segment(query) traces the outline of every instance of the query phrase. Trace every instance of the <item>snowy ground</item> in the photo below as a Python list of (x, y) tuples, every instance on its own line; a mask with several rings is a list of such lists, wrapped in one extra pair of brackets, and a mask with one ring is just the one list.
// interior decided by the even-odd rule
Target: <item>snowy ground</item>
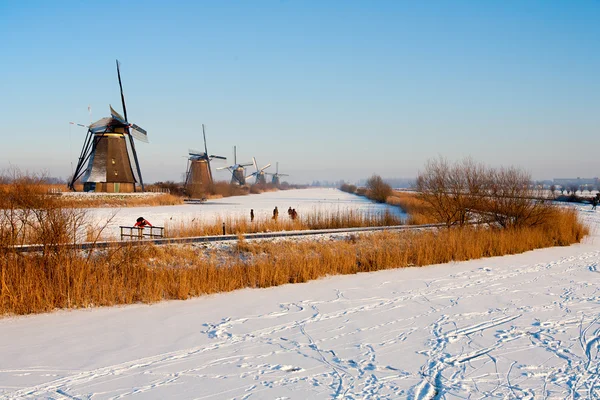
[(117, 235), (119, 225), (132, 226), (139, 215), (150, 221), (153, 225), (164, 226), (168, 223), (174, 224), (194, 220), (201, 220), (212, 224), (218, 218), (242, 216), (247, 218), (252, 208), (257, 219), (271, 216), (274, 208), (277, 206), (282, 217), (287, 217), (287, 207), (292, 207), (300, 214), (314, 212), (345, 212), (350, 210), (371, 213), (378, 213), (387, 210), (403, 218), (405, 214), (397, 207), (375, 203), (363, 197), (343, 192), (337, 189), (321, 188), (299, 189), (279, 191), (209, 200), (203, 203), (172, 206), (117, 208), (98, 208), (88, 209), (90, 220), (97, 225), (103, 225), (110, 219), (105, 233), (112, 235)]
[(585, 243), (564, 248), (550, 248), (517, 255), (426, 267), (394, 270), (350, 276), (336, 276), (303, 284), (214, 295), (187, 301), (65, 312), (0, 320), (0, 398), (110, 399), (123, 398), (267, 399), (388, 398), (432, 399), (437, 398), (530, 398), (543, 399), (600, 398), (600, 238), (600, 212), (589, 212), (590, 205), (579, 210), (594, 231)]

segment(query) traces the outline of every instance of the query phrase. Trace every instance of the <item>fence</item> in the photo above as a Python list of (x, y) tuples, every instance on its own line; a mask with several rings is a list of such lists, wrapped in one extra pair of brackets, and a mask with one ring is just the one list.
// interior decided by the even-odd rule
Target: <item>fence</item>
[(149, 226), (144, 228), (138, 227), (124, 226), (120, 226), (120, 234), (121, 240), (136, 240), (160, 238), (164, 238), (164, 227), (154, 226)]

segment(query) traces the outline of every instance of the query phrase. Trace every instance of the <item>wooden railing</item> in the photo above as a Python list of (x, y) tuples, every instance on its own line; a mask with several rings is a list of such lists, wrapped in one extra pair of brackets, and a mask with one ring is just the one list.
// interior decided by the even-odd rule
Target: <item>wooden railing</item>
[(120, 226), (120, 234), (121, 240), (140, 240), (145, 239), (164, 238), (164, 227), (155, 226), (139, 227), (124, 226)]

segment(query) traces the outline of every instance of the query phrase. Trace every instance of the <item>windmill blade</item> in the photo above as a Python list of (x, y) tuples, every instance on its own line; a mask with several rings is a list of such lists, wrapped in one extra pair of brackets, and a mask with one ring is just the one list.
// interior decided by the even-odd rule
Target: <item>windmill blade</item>
[(130, 134), (136, 139), (140, 141), (145, 143), (149, 143), (147, 136), (147, 131), (133, 123), (130, 127)]
[(260, 169), (261, 172), (266, 169), (270, 167), (271, 165), (271, 163), (268, 164)]
[(287, 174), (276, 174), (279, 176), (290, 176)]
[(123, 124), (127, 124), (126, 120), (115, 110), (113, 109), (111, 105), (109, 105), (110, 111), (112, 117), (117, 120)]
[(117, 59), (116, 61), (118, 76), (118, 78), (120, 89), (122, 103), (124, 116), (125, 121), (127, 121), (127, 114), (124, 96), (121, 78), (120, 73), (120, 63)]
[(191, 156), (206, 157), (206, 153), (203, 152), (195, 149), (188, 149), (188, 154)]
[(207, 147), (206, 137), (205, 132), (205, 128), (204, 124), (202, 124), (203, 138), (204, 140), (205, 154), (208, 154)]
[(241, 164), (237, 164), (238, 166), (243, 167), (248, 167), (253, 165), (253, 163), (243, 163)]
[(222, 156), (212, 155), (210, 155), (210, 158), (215, 159), (227, 160), (227, 158)]
[(255, 157), (252, 157), (253, 164), (257, 172), (259, 170), (257, 164)]
[(215, 169), (218, 170), (224, 170), (226, 169), (230, 171), (231, 173), (231, 168), (232, 168), (231, 166), (227, 166), (225, 167), (219, 167)]
[(256, 176), (256, 174), (258, 173), (254, 172), (245, 177), (245, 179), (248, 179), (254, 176)]

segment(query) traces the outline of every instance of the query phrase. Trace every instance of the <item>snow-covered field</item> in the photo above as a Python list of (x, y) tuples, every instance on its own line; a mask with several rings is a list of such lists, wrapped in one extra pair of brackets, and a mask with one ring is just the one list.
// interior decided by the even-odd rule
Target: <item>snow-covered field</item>
[(253, 209), (257, 219), (271, 216), (274, 208), (277, 206), (282, 217), (287, 217), (287, 207), (292, 207), (300, 214), (314, 212), (335, 212), (358, 211), (368, 213), (378, 213), (387, 210), (403, 218), (405, 214), (397, 207), (392, 207), (385, 204), (377, 204), (363, 197), (343, 192), (337, 189), (323, 188), (311, 188), (280, 191), (210, 200), (200, 204), (189, 204), (174, 206), (118, 208), (101, 208), (87, 209), (92, 223), (102, 226), (110, 220), (107, 226), (106, 233), (113, 235), (118, 233), (120, 225), (127, 226), (133, 226), (137, 217), (142, 216), (148, 220), (154, 225), (163, 226), (169, 223), (175, 224), (196, 220), (201, 220), (211, 224), (218, 218), (234, 217), (241, 216), (249, 218), (250, 210)]
[(240, 291), (160, 304), (58, 312), (52, 314), (0, 319), (0, 398), (108, 399), (125, 398), (263, 399), (396, 398), (428, 399), (483, 398), (587, 399), (600, 397), (600, 242), (599, 238), (600, 212), (590, 212), (588, 206), (579, 210), (594, 231), (584, 243), (563, 248), (551, 248), (510, 256), (418, 268), (409, 268), (349, 276), (336, 276), (303, 284)]

